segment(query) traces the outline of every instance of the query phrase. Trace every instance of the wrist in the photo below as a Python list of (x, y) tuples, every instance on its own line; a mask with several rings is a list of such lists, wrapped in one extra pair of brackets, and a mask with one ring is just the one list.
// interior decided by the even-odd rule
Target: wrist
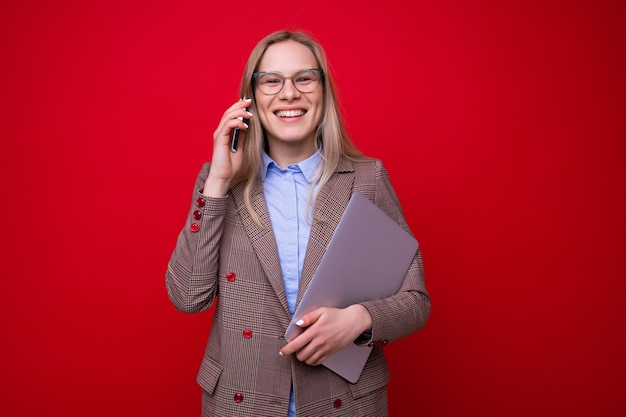
[(369, 312), (363, 305), (359, 304), (355, 304), (351, 307), (358, 312), (358, 316), (359, 330), (363, 333), (371, 333), (372, 329), (372, 320), (371, 316)]
[(219, 179), (214, 179), (209, 176), (205, 182), (203, 189), (200, 193), (207, 197), (220, 198), (225, 197), (227, 195), (230, 183), (231, 182)]

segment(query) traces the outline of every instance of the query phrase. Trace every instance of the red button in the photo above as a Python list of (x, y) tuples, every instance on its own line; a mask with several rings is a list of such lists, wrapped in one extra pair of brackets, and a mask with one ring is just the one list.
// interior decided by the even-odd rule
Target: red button
[(243, 332), (243, 337), (247, 339), (250, 339), (252, 336), (252, 330), (248, 329), (245, 329)]
[(190, 225), (190, 230), (195, 233), (199, 231), (200, 227), (198, 223), (195, 222)]
[(202, 212), (200, 210), (196, 210), (193, 212), (193, 216), (195, 220), (200, 220), (201, 216), (202, 218)]
[(236, 393), (234, 396), (234, 401), (237, 403), (241, 403), (243, 400), (243, 394), (239, 393)]
[(226, 274), (226, 277), (227, 281), (231, 282), (235, 280), (236, 279), (236, 275), (235, 273), (231, 271)]
[(342, 400), (338, 398), (339, 399), (335, 399), (333, 403), (334, 408), (340, 408), (342, 405)]
[(199, 207), (204, 207), (206, 203), (206, 200), (204, 198), (200, 197), (196, 200), (196, 205)]

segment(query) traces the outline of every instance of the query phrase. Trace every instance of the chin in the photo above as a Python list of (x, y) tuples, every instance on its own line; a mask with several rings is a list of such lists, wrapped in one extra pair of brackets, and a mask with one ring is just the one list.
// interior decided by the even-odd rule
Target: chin
[(287, 132), (280, 134), (273, 135), (277, 141), (283, 142), (296, 143), (300, 143), (307, 142), (314, 139), (315, 135), (315, 132), (306, 131), (308, 132)]

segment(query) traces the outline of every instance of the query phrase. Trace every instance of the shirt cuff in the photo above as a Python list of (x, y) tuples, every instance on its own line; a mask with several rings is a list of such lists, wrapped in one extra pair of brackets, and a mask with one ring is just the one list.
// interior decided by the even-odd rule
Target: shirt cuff
[(363, 332), (354, 342), (356, 345), (365, 347), (366, 346), (372, 341), (372, 333), (370, 332)]

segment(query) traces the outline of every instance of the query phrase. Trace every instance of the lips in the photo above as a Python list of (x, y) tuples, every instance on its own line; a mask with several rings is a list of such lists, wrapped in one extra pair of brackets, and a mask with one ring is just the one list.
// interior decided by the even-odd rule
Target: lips
[(278, 117), (283, 118), (290, 118), (303, 116), (306, 112), (306, 110), (302, 109), (290, 109), (288, 110), (279, 110), (273, 113)]

